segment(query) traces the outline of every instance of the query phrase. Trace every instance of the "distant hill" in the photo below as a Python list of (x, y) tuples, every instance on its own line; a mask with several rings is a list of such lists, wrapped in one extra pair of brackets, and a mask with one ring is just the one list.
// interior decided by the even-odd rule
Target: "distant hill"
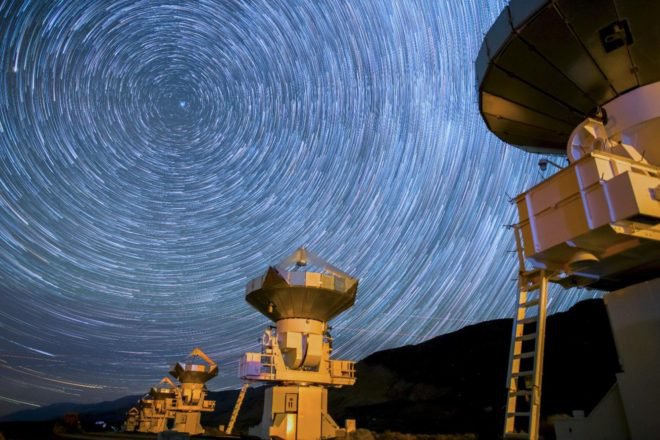
[[(452, 333), (439, 336), (419, 344), (374, 353), (357, 364), (357, 382), (355, 386), (330, 391), (330, 413), (342, 425), (344, 418), (356, 418), (359, 427), (381, 432), (386, 430), (413, 433), (477, 433), (482, 438), (496, 438), (501, 432), (504, 418), (505, 386), (512, 323), (512, 319), (502, 319), (469, 326)], [(568, 311), (548, 317), (543, 388), (542, 412), (544, 417), (556, 414), (569, 414), (575, 409), (590, 411), (615, 381), (615, 375), (620, 369), (604, 303), (600, 300), (588, 300), (576, 304)], [(40, 420), (57, 417), (69, 410), (110, 421), (122, 420), (124, 414), (139, 396), (131, 396), (114, 401), (91, 405), (58, 404), (8, 415), (3, 420)], [(238, 431), (259, 422), (263, 403), (263, 387), (249, 389), (236, 427)], [(210, 392), (210, 397), (217, 401), (215, 413), (203, 415), (203, 423), (209, 426), (226, 424), (239, 391)]]
[(67, 412), (77, 412), (83, 414), (89, 413), (100, 414), (113, 414), (117, 412), (124, 412), (134, 406), (139, 399), (143, 395), (128, 396), (112, 401), (106, 401), (98, 403), (83, 404), (69, 403), (58, 403), (34, 409), (28, 409), (9, 414), (0, 418), (0, 422), (11, 421), (44, 421), (56, 419), (61, 417)]
[[(358, 426), (381, 432), (387, 430), (411, 433), (477, 433), (482, 438), (498, 438), (503, 430), (506, 391), (505, 387), (512, 326), (511, 318), (480, 323), (418, 344), (375, 353), (360, 362), (357, 370), (358, 380), (355, 386), (331, 392), (330, 408), (338, 419), (357, 418)], [(566, 312), (548, 317), (542, 401), (542, 415), (569, 414), (575, 409), (591, 410), (614, 383), (619, 369), (618, 359), (603, 300), (589, 300), (578, 303)]]

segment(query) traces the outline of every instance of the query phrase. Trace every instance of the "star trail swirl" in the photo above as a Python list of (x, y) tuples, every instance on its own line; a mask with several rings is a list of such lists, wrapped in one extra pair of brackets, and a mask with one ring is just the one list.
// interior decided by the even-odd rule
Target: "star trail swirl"
[[(503, 6), (503, 1), (362, 0), (340, 1), (151, 1), (0, 1), (0, 333), (0, 413), (58, 401), (93, 401), (142, 392), (168, 372), (167, 368), (198, 344), (221, 365), (221, 377), (210, 383), (212, 390), (237, 385), (236, 371), (239, 354), (254, 349), (266, 320), (243, 301), (245, 282), (302, 244), (360, 280), (357, 305), (333, 321), (337, 355), (357, 359), (379, 349), (413, 343), (483, 320), (512, 316), (516, 283), (512, 233), (503, 227), (516, 219), (508, 199), (542, 179), (535, 164), (539, 158), (505, 146), (487, 131), (478, 114), (473, 65), (482, 37)], [(560, 310), (593, 293), (553, 291), (551, 310)]]

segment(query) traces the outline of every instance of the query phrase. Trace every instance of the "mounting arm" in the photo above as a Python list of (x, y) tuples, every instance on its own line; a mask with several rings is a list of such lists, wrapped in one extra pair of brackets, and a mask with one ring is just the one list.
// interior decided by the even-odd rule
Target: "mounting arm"
[(191, 357), (196, 356), (202, 359), (212, 368), (217, 366), (217, 363), (215, 362), (204, 353), (200, 347), (195, 347), (190, 354)]
[(159, 386), (161, 384), (167, 384), (173, 387), (173, 388), (177, 388), (177, 386), (170, 378), (166, 376), (159, 382)]

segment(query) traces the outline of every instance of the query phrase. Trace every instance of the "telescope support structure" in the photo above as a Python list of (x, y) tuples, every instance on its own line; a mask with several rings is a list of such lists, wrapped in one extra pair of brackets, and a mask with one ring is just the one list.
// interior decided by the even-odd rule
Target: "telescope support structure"
[[(489, 129), (506, 142), (536, 153), (566, 154), (568, 164), (538, 184), (515, 197), (519, 218), (515, 227), (521, 270), (519, 295), (507, 387), (509, 391), (504, 437), (537, 439), (539, 435), (538, 401), (540, 397), (544, 315), (546, 306), (541, 304), (548, 281), (567, 287), (584, 287), (611, 292), (604, 296), (622, 372), (617, 373), (615, 384), (594, 408), (576, 408), (573, 417), (551, 421), (558, 440), (596, 439), (641, 440), (659, 437), (660, 421), (657, 412), (660, 401), (660, 244), (660, 65), (654, 56), (660, 49), (660, 36), (651, 24), (660, 12), (660, 3), (628, 0), (561, 1), (551, 0), (511, 0), (487, 32), (476, 62), (480, 111)], [(529, 336), (521, 322), (527, 322), (530, 286), (540, 284), (536, 339), (534, 351), (516, 345), (516, 338)], [(527, 382), (517, 380), (526, 370), (522, 362), (534, 362)], [(542, 158), (539, 165), (543, 171), (551, 161)], [(529, 413), (529, 427), (524, 427), (523, 413)], [(525, 272), (524, 264), (540, 272)], [(527, 398), (529, 412), (521, 409)]]
[[(179, 391), (176, 396), (176, 404), (173, 409), (174, 415), (174, 430), (191, 435), (204, 434), (204, 429), (201, 424), (201, 412), (212, 412), (215, 408), (215, 400), (206, 400), (207, 392), (205, 383), (217, 375), (218, 371), (217, 363), (208, 357), (200, 348), (196, 346), (189, 355), (190, 360), (176, 363), (170, 372), (172, 376), (179, 380), (180, 384)], [(205, 364), (197, 362), (197, 358), (201, 359)]]
[[(240, 365), (240, 376), (244, 381), (263, 382), (271, 385), (265, 392), (264, 408), (260, 424), (249, 429), (249, 434), (265, 439), (310, 440), (344, 437), (355, 428), (354, 421), (347, 421), (346, 428), (340, 428), (328, 413), (327, 403), (328, 387), (350, 386), (355, 383), (355, 366), (353, 361), (331, 359), (332, 341), (327, 322), (354, 304), (358, 281), (301, 247), (292, 255), (276, 266), (267, 268), (266, 274), (249, 282), (246, 289), (246, 301), (275, 323), (263, 332), (261, 353), (245, 353)], [(301, 271), (309, 264), (316, 266), (320, 271)]]

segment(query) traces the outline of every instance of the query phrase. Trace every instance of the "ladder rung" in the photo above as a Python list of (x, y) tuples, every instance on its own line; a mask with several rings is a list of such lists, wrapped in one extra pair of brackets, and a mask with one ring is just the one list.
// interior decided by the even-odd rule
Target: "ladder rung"
[(538, 299), (534, 299), (521, 304), (520, 303), (520, 307), (526, 308), (533, 307), (539, 304), (539, 300)]
[(505, 433), (504, 438), (507, 439), (528, 439), (530, 438), (529, 433)]
[(532, 316), (534, 317), (530, 317), (518, 320), (517, 323), (518, 324), (523, 324), (533, 323), (538, 321), (538, 317), (536, 316)]
[(518, 336), (515, 337), (515, 341), (527, 341), (536, 339), (537, 334), (536, 333), (532, 333), (530, 334), (529, 334)]
[(507, 412), (507, 417), (528, 417), (530, 416), (530, 412), (509, 412), (508, 414)]
[(516, 354), (513, 356), (515, 360), (516, 359), (522, 359), (533, 358), (535, 354), (535, 352), (526, 352), (524, 353)]
[(513, 391), (509, 392), (509, 395), (512, 396), (530, 396), (532, 395), (532, 391), (530, 390), (522, 390), (520, 391)]
[(530, 270), (521, 272), (520, 275), (527, 278), (539, 275), (541, 270), (539, 269), (532, 269)]
[(530, 370), (526, 371), (522, 371), (513, 373), (512, 374), (511, 376), (517, 378), (517, 377), (521, 377), (532, 376), (534, 372)]
[(522, 286), (521, 290), (522, 290), (529, 293), (540, 289), (541, 285), (537, 283), (531, 283), (533, 284), (529, 284)]

